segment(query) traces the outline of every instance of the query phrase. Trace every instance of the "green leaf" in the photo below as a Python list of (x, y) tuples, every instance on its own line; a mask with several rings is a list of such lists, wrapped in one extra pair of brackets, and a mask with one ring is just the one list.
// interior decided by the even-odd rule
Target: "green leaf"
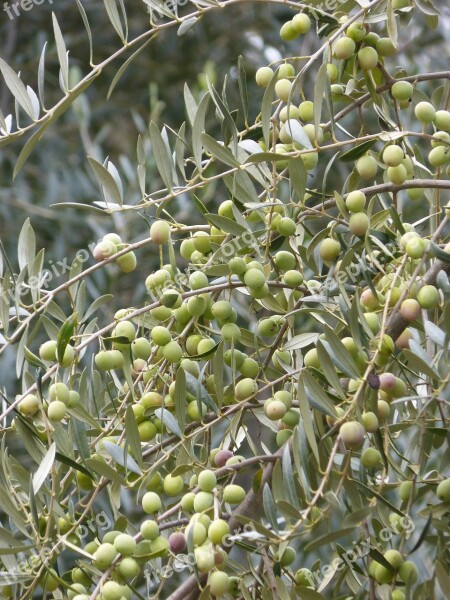
[(346, 152), (339, 155), (339, 160), (343, 162), (350, 162), (355, 161), (362, 156), (375, 144), (377, 140), (369, 140), (362, 143), (352, 148)]
[(244, 58), (240, 55), (238, 58), (238, 83), (240, 95), (241, 102), (243, 109), (244, 121), (246, 125), (248, 121), (248, 94), (246, 82), (246, 76), (244, 64)]
[(206, 220), (216, 227), (227, 233), (239, 236), (247, 232), (246, 228), (239, 224), (234, 220), (230, 218), (219, 215), (207, 213), (203, 216), (205, 216)]
[(184, 431), (186, 420), (186, 407), (187, 403), (186, 394), (186, 382), (185, 373), (184, 369), (180, 368), (176, 371), (175, 388), (175, 399), (174, 397), (175, 413), (179, 427), (181, 431)]
[(4, 78), (6, 85), (11, 92), (18, 103), (28, 115), (33, 120), (33, 106), (24, 84), (15, 72), (4, 60), (0, 58), (0, 70)]
[(106, 478), (111, 481), (118, 483), (120, 485), (125, 485), (126, 483), (125, 479), (118, 473), (117, 468), (113, 467), (107, 463), (105, 461), (93, 458), (86, 459), (86, 465), (91, 469), (91, 474), (94, 473)]
[(190, 373), (186, 371), (185, 375), (186, 379), (186, 387), (188, 392), (194, 396), (216, 414), (219, 412), (218, 408), (204, 386), (202, 384), (200, 380), (199, 380)]
[(335, 531), (329, 532), (316, 538), (310, 542), (305, 546), (305, 551), (311, 551), (321, 547), (325, 544), (329, 545), (332, 542), (346, 535), (354, 534), (355, 529), (352, 525), (352, 527), (345, 528)]
[(172, 192), (173, 186), (173, 179), (171, 159), (168, 154), (166, 145), (158, 128), (152, 120), (149, 127), (149, 130), (155, 162), (162, 179), (169, 192)]
[(119, 37), (124, 44), (125, 42), (125, 36), (122, 24), (117, 6), (115, 0), (104, 0), (105, 7), (110, 21)]
[(317, 350), (321, 368), (324, 375), (328, 382), (331, 386), (342, 399), (346, 398), (345, 392), (343, 391), (341, 383), (339, 378), (333, 365), (328, 353), (322, 343), (322, 340), (318, 340), (316, 348)]
[(181, 439), (183, 438), (183, 434), (178, 423), (173, 415), (167, 409), (163, 408), (157, 408), (155, 412), (156, 417), (160, 419), (164, 424), (167, 428), (171, 432)]
[(129, 446), (141, 470), (143, 466), (142, 449), (139, 431), (134, 413), (131, 405), (129, 405), (126, 410), (125, 417), (125, 424), (126, 439)]
[(108, 441), (103, 442), (105, 450), (108, 452), (114, 461), (126, 469), (131, 471), (138, 475), (142, 475), (142, 472), (139, 467), (135, 460), (127, 453), (126, 453), (125, 449), (118, 445)]
[(318, 410), (324, 414), (334, 417), (337, 416), (336, 408), (332, 403), (324, 390), (308, 370), (303, 370), (302, 375), (303, 381), (311, 395), (310, 403)]
[(181, 37), (195, 25), (198, 19), (197, 17), (189, 17), (189, 18), (182, 22), (177, 31), (177, 36)]
[(320, 464), (318, 448), (313, 426), (312, 415), (306, 394), (302, 377), (300, 377), (297, 384), (299, 407), (307, 440), (315, 457), (318, 464)]
[(300, 202), (303, 201), (307, 184), (307, 172), (302, 158), (300, 156), (296, 157), (290, 158), (288, 160), (289, 177), (290, 183)]
[(433, 242), (431, 240), (430, 245), (430, 251), (432, 255), (436, 257), (443, 262), (449, 264), (450, 262), (450, 253), (443, 250)]
[(239, 161), (236, 159), (228, 148), (218, 142), (213, 138), (205, 133), (201, 133), (201, 140), (203, 145), (213, 156), (213, 157), (229, 166), (234, 167), (239, 167), (240, 165)]
[(285, 343), (282, 348), (284, 350), (288, 350), (290, 351), (300, 349), (315, 343), (319, 337), (319, 333), (303, 333), (295, 336)]
[(30, 223), (30, 219), (27, 218), (22, 227), (19, 235), (18, 244), (18, 257), (19, 267), (21, 271), (31, 264), (34, 260), (36, 253), (36, 243), (34, 231)]
[(55, 13), (52, 12), (52, 17), (53, 27), (59, 63), (60, 64), (62, 80), (64, 85), (64, 90), (67, 91), (69, 87), (69, 66), (66, 46)]
[(292, 141), (300, 145), (305, 149), (312, 150), (313, 146), (310, 139), (304, 130), (301, 124), (295, 119), (288, 119), (285, 124), (285, 128), (289, 135), (292, 139)]
[(33, 490), (34, 494), (37, 494), (51, 470), (53, 466), (55, 460), (56, 448), (56, 444), (53, 442), (43, 459), (39, 467), (33, 476), (32, 482)]
[(269, 485), (266, 483), (263, 490), (263, 505), (265, 514), (268, 520), (275, 532), (278, 532), (277, 514), (276, 507)]
[[(123, 202), (122, 196), (116, 181), (107, 168), (93, 158), (88, 156), (87, 159), (99, 183), (104, 190), (115, 204), (122, 206)], [(105, 196), (106, 203), (108, 201), (107, 196)]]
[(109, 87), (107, 94), (107, 99), (109, 99), (111, 95), (117, 84), (128, 67), (131, 63), (147, 46), (152, 40), (153, 42), (153, 37), (151, 37), (148, 39), (122, 64), (115, 74), (113, 79)]
[(261, 120), (264, 142), (269, 149), (272, 145), (270, 138), (270, 126), (271, 122), (272, 106), (275, 86), (278, 79), (278, 75), (276, 71), (270, 81), (264, 93), (261, 109)]
[(329, 327), (325, 327), (325, 340), (321, 340), (324, 346), (329, 351), (330, 355), (338, 367), (343, 372), (349, 377), (354, 379), (358, 379), (359, 375), (357, 367), (351, 355), (333, 331)]
[(58, 362), (62, 362), (64, 355), (65, 350), (69, 343), (73, 334), (75, 326), (77, 322), (77, 315), (73, 314), (68, 318), (62, 326), (59, 331), (57, 342), (57, 356)]
[(324, 62), (318, 70), (315, 82), (314, 89), (314, 98), (313, 102), (314, 106), (314, 115), (315, 135), (317, 139), (319, 137), (322, 108), (324, 96), (326, 88), (330, 85), (329, 80), (327, 69), (327, 62)]
[(293, 472), (292, 464), (289, 446), (290, 445), (286, 444), (283, 454), (282, 459), (282, 463), (283, 481), (285, 485), (285, 489), (287, 496), (288, 501), (292, 504), (295, 508), (300, 509), (300, 505), (294, 479)]

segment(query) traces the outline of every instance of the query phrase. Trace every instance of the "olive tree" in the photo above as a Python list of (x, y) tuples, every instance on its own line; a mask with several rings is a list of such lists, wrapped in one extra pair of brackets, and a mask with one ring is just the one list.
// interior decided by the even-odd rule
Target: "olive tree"
[[(449, 592), (448, 529), (450, 480), (445, 468), (448, 451), (450, 288), (449, 204), (450, 174), (450, 71), (417, 72), (403, 51), (409, 27), (439, 28), (439, 11), (430, 0), (270, 1), (266, 5), (285, 5), (279, 37), (282, 58), (252, 71), (241, 56), (230, 80), (214, 82), (205, 74), (205, 90), (184, 86), (186, 122), (172, 126), (152, 119), (135, 139), (136, 151), (131, 163), (98, 156), (84, 157), (99, 190), (91, 205), (66, 202), (53, 210), (82, 211), (101, 220), (101, 235), (71, 255), (47, 262), (31, 218), (24, 221), (14, 257), (2, 247), (0, 309), (0, 364), (5, 375), (14, 356), (16, 389), (4, 388), (1, 416), (0, 529), (1, 590), (4, 598), (104, 599), (159, 598), (174, 600), (217, 597), (251, 599), (378, 598), (388, 600), (443, 598)], [(244, 0), (144, 1), (140, 32), (128, 27), (126, 3), (104, 2), (117, 50), (96, 63), (96, 29), (82, 3), (76, 0), (90, 57), (86, 65), (69, 54), (68, 34), (56, 12), (52, 17), (54, 39), (37, 62), (37, 84), (23, 80), (12, 65), (0, 60), (4, 84), (10, 93), (11, 115), (0, 115), (0, 145), (18, 149), (13, 179), (40, 148), (41, 140), (69, 110), (82, 112), (89, 92), (109, 65), (116, 67), (105, 102), (114, 111), (114, 90), (135, 58), (171, 28), (184, 37), (210, 14), (231, 11)], [(128, 305), (123, 294), (97, 293), (101, 276), (132, 282), (138, 302)], [(50, 106), (43, 96), (50, 85), (45, 56), (53, 51), (59, 62), (59, 98)], [(142, 236), (127, 240), (116, 230), (119, 219), (126, 219)]]

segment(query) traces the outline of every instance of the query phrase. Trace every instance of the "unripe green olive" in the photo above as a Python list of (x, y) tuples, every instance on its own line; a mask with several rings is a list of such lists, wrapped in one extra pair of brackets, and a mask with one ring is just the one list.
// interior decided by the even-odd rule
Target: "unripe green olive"
[(356, 163), (356, 169), (361, 178), (368, 180), (370, 179), (374, 179), (376, 175), (378, 170), (378, 166), (375, 158), (369, 155), (366, 155), (359, 158)]
[(407, 191), (407, 195), (410, 200), (415, 202), (421, 200), (423, 197), (424, 193), (422, 188), (409, 188)]
[(368, 312), (364, 314), (364, 317), (369, 327), (373, 334), (377, 334), (380, 330), (381, 326), (380, 320), (378, 314)]
[(274, 74), (274, 71), (270, 67), (266, 66), (267, 67), (262, 67), (258, 69), (256, 73), (255, 78), (257, 85), (261, 87), (266, 88)]
[(377, 40), (375, 47), (379, 55), (385, 57), (393, 56), (397, 53), (397, 49), (389, 37), (382, 37)]
[(314, 106), (313, 102), (309, 101), (303, 101), (299, 106), (299, 116), (302, 121), (309, 122), (314, 120)]
[(21, 413), (26, 416), (32, 416), (36, 414), (39, 409), (40, 404), (37, 396), (33, 394), (28, 394), (19, 402), (18, 408)]
[(396, 81), (391, 88), (391, 92), (394, 99), (401, 101), (409, 100), (412, 96), (414, 89), (412, 84), (406, 81)]
[(39, 349), (39, 354), (41, 359), (45, 361), (52, 362), (56, 360), (57, 346), (57, 340), (49, 340), (41, 345)]
[(230, 584), (230, 579), (227, 573), (220, 571), (214, 571), (209, 574), (208, 581), (209, 589), (212, 594), (217, 597), (222, 596), (229, 590)]
[(115, 262), (122, 272), (127, 273), (131, 272), (135, 270), (137, 265), (137, 260), (136, 256), (134, 252), (131, 251), (117, 258)]
[[(281, 64), (278, 70), (278, 74), (277, 75), (278, 79), (293, 77), (295, 74), (295, 69), (292, 64), (288, 63), (284, 63), (282, 64)], [(290, 118), (294, 118), (293, 116)]]
[(401, 553), (397, 550), (393, 549), (388, 549), (383, 555), (383, 556), (392, 566), (395, 570), (398, 570), (403, 563), (404, 559)]
[(240, 373), (245, 377), (256, 378), (256, 377), (260, 371), (260, 365), (254, 358), (246, 357), (242, 363), (239, 368)]
[(208, 510), (213, 507), (214, 503), (214, 496), (211, 492), (201, 491), (195, 495), (193, 506), (196, 513), (202, 513)]
[(207, 492), (211, 492), (215, 488), (217, 484), (217, 480), (216, 476), (214, 472), (210, 470), (205, 470), (199, 473), (198, 480), (198, 485), (201, 491)]
[(300, 568), (295, 572), (294, 576), (294, 580), (297, 585), (303, 587), (307, 587), (314, 588), (314, 576), (311, 570), (304, 568)]
[(341, 251), (341, 247), (340, 243), (336, 240), (332, 238), (327, 238), (322, 241), (320, 246), (319, 253), (324, 262), (329, 263), (333, 262), (337, 257)]
[(292, 105), (285, 106), (280, 112), (280, 116), (279, 114), (280, 120), (283, 124), (284, 123), (289, 119), (293, 119), (298, 120), (300, 117), (298, 108), (291, 104)]
[(293, 27), (291, 21), (287, 21), (289, 22), (284, 23), (281, 28), (280, 31), (280, 36), (283, 41), (291, 41), (298, 37), (298, 34)]
[(401, 164), (405, 157), (403, 149), (399, 146), (395, 145), (388, 145), (384, 150), (382, 156), (383, 162), (389, 167), (396, 167)]
[(390, 412), (390, 407), (388, 403), (384, 400), (378, 400), (377, 405), (377, 417), (382, 420), (387, 418), (389, 416)]
[(279, 400), (270, 399), (265, 402), (264, 406), (264, 410), (267, 417), (271, 420), (277, 420), (282, 419), (285, 415), (287, 410), (285, 404)]
[(244, 499), (246, 495), (246, 492), (244, 488), (238, 485), (234, 484), (228, 484), (223, 489), (223, 501), (230, 504), (240, 504)]
[(174, 364), (179, 363), (182, 357), (182, 349), (178, 342), (174, 341), (171, 341), (163, 347), (162, 353), (164, 358), (170, 363)]
[(296, 265), (296, 260), (295, 256), (291, 252), (285, 251), (278, 251), (274, 256), (274, 262), (277, 268), (283, 271), (286, 271), (294, 269)]
[(410, 498), (413, 492), (413, 490), (415, 495), (414, 483), (413, 481), (407, 480), (403, 482), (402, 482), (398, 489), (398, 494), (400, 499), (404, 502), (409, 501)]
[(394, 167), (388, 167), (386, 171), (386, 176), (389, 181), (396, 185), (400, 185), (404, 183), (407, 179), (407, 172), (403, 164), (399, 164), (398, 166)]
[(121, 533), (115, 538), (113, 543), (117, 551), (123, 555), (131, 555), (135, 552), (136, 548), (136, 542), (134, 538), (130, 535), (125, 533)]
[(361, 237), (365, 235), (368, 230), (370, 226), (370, 222), (369, 217), (364, 212), (358, 212), (351, 215), (349, 221), (349, 229), (352, 234)]
[[(130, 581), (139, 575), (141, 569), (138, 562), (134, 558), (128, 557), (124, 557), (121, 561), (117, 568), (118, 572), (125, 581)], [(168, 545), (168, 540), (163, 541)]]
[(177, 496), (183, 491), (184, 485), (183, 479), (180, 475), (176, 476), (172, 476), (171, 474), (167, 474), (164, 480), (163, 486), (164, 490), (167, 495), (172, 497)]
[(363, 413), (361, 417), (364, 427), (368, 433), (373, 433), (377, 431), (379, 427), (379, 423), (378, 418), (373, 412), (368, 411)]
[(338, 78), (339, 72), (336, 66), (332, 63), (327, 63), (327, 72), (328, 78), (331, 83), (335, 82)]
[(360, 212), (365, 209), (366, 201), (366, 195), (362, 191), (358, 190), (354, 190), (348, 194), (345, 200), (346, 206), (349, 211), (354, 212)]
[(241, 337), (241, 332), (239, 327), (234, 323), (225, 323), (221, 328), (221, 334), (224, 341), (231, 343), (235, 343), (239, 341)]
[(47, 410), (47, 414), (48, 418), (52, 421), (58, 422), (63, 420), (67, 413), (67, 408), (65, 403), (58, 400), (55, 400), (49, 404)]
[(293, 236), (296, 232), (296, 224), (294, 220), (288, 217), (283, 217), (278, 220), (277, 225), (277, 230), (280, 235), (285, 236)]
[(297, 34), (303, 34), (307, 33), (310, 29), (312, 24), (310, 18), (307, 14), (303, 13), (299, 13), (294, 16), (291, 22), (292, 27)]
[(447, 146), (446, 142), (450, 142), (450, 134), (446, 131), (437, 131), (433, 134), (432, 138), (431, 145), (434, 149), (435, 148), (439, 146)]
[(191, 257), (195, 249), (193, 242), (191, 238), (182, 241), (180, 245), (180, 255), (188, 261)]
[[(136, 331), (134, 325), (129, 321), (122, 321), (117, 324), (112, 333), (112, 337), (123, 337), (128, 339), (130, 343), (135, 339), (136, 335)], [(127, 348), (129, 345), (115, 342), (116, 348)]]
[(258, 385), (253, 379), (249, 378), (244, 378), (237, 383), (234, 391), (236, 400), (241, 401), (249, 398), (253, 396), (258, 390)]
[(93, 250), (93, 256), (96, 261), (102, 261), (114, 255), (117, 251), (117, 246), (111, 241), (107, 240), (103, 240), (96, 245)]
[(405, 253), (410, 257), (414, 259), (418, 259), (423, 257), (426, 251), (427, 247), (425, 241), (419, 237), (413, 237), (406, 243), (405, 248)]
[(153, 223), (150, 228), (150, 237), (152, 241), (158, 244), (162, 244), (168, 242), (170, 235), (171, 230), (170, 226), (168, 222), (162, 220), (158, 220)]
[(70, 398), (70, 391), (67, 385), (61, 382), (57, 382), (52, 384), (49, 388), (49, 396), (50, 402), (57, 400), (62, 401), (65, 405), (69, 404)]
[(440, 295), (438, 290), (435, 286), (431, 285), (424, 285), (419, 291), (417, 296), (417, 300), (422, 308), (426, 309), (430, 309), (434, 308), (439, 305), (440, 299)]
[[(140, 528), (140, 532), (144, 540), (152, 541), (158, 537), (159, 533), (159, 526), (155, 521), (151, 520), (146, 520), (142, 522)], [(158, 511), (153, 511), (156, 512)]]
[(101, 591), (101, 595), (103, 600), (121, 600), (123, 596), (122, 591), (122, 586), (118, 583), (114, 581), (106, 581), (102, 586)]
[(189, 313), (192, 317), (199, 317), (203, 315), (206, 311), (207, 305), (206, 299), (202, 296), (194, 296), (189, 298), (187, 302), (187, 309)]
[(402, 302), (400, 309), (400, 313), (403, 319), (408, 322), (412, 322), (416, 320), (420, 316), (421, 308), (420, 304), (414, 299), (407, 299)]
[(266, 278), (264, 274), (259, 269), (251, 268), (247, 270), (244, 276), (244, 282), (247, 287), (252, 288), (258, 288), (262, 286), (266, 283)]
[(438, 146), (433, 148), (428, 155), (428, 160), (431, 166), (436, 167), (442, 167), (450, 162), (450, 146)]
[(349, 25), (346, 31), (346, 35), (352, 39), (356, 42), (360, 42), (366, 38), (367, 32), (365, 25), (362, 23), (355, 21)]
[(354, 53), (356, 49), (356, 45), (353, 39), (347, 36), (343, 36), (335, 43), (334, 48), (334, 54), (335, 58), (345, 60), (350, 58)]
[(160, 496), (154, 492), (150, 491), (145, 493), (142, 499), (142, 508), (146, 514), (152, 514), (156, 513), (161, 510), (162, 504)]
[(380, 464), (381, 460), (381, 453), (377, 449), (373, 448), (366, 448), (361, 455), (361, 463), (364, 467), (374, 469)]
[(277, 81), (275, 85), (275, 92), (278, 98), (286, 103), (288, 101), (292, 88), (292, 82), (284, 78)]
[(318, 357), (317, 348), (313, 348), (307, 352), (304, 356), (304, 364), (306, 367), (320, 369), (320, 362)]
[(195, 560), (198, 570), (202, 573), (206, 573), (212, 570), (215, 566), (214, 555), (212, 549), (208, 547), (201, 546), (194, 549), (194, 554)]
[(139, 437), (142, 442), (148, 442), (155, 438), (157, 434), (157, 429), (154, 423), (148, 420), (145, 420), (138, 424), (138, 429)]
[(450, 111), (444, 110), (437, 110), (435, 116), (434, 123), (437, 129), (445, 131), (450, 131)]
[(406, 600), (406, 596), (405, 595), (401, 590), (395, 589), (394, 591), (393, 589), (391, 596), (392, 600)]
[[(406, 584), (412, 585), (417, 581), (418, 577), (418, 569), (412, 561), (404, 561), (400, 566), (398, 570), (400, 579)], [(394, 600), (394, 596), (393, 599)]]
[(378, 53), (373, 47), (367, 46), (360, 49), (357, 55), (359, 64), (363, 70), (372, 70), (377, 66), (378, 62)]
[(113, 544), (109, 543), (102, 543), (94, 553), (94, 564), (97, 568), (102, 569), (107, 569), (112, 563), (117, 555), (117, 551)]
[(439, 499), (443, 502), (447, 502), (450, 501), (450, 478), (447, 478), (439, 483), (436, 489), (436, 494)]
[(436, 116), (436, 111), (434, 107), (430, 102), (422, 101), (417, 104), (414, 111), (416, 116), (418, 120), (425, 124), (433, 122)]
[(151, 331), (151, 337), (154, 343), (160, 346), (164, 346), (169, 343), (172, 339), (170, 331), (166, 327), (162, 326), (154, 326)]
[(343, 423), (340, 428), (340, 436), (342, 440), (346, 447), (351, 448), (356, 448), (362, 445), (365, 438), (365, 431), (363, 426), (359, 422), (355, 421), (348, 421), (350, 422)]

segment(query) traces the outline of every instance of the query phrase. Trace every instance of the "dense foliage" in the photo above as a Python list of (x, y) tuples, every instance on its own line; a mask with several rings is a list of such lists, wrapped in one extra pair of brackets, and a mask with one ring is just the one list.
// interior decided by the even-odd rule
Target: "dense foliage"
[[(0, 59), (4, 88), (0, 118), (3, 176), (10, 179), (0, 246), (0, 370), (2, 377), (0, 504), (1, 597), (117, 600), (152, 597), (173, 600), (216, 597), (252, 599), (325, 598), (436, 599), (448, 596), (450, 480), (448, 469), (450, 274), (450, 75), (442, 55), (425, 42), (445, 36), (446, 20), (430, 0), (260, 2), (256, 8), (242, 0), (148, 1), (128, 7), (123, 0), (92, 3), (76, 0), (60, 11), (31, 4), (33, 19), (49, 19), (53, 36), (47, 47), (39, 35), (18, 55)], [(425, 50), (413, 63), (411, 40), (421, 38)], [(10, 28), (26, 28), (24, 12), (11, 19)]]

